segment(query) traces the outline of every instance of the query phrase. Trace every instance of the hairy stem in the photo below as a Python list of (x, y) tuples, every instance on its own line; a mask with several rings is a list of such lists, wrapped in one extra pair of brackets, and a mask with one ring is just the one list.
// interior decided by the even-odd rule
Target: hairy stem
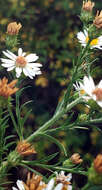
[(61, 108), (63, 109), (58, 112), (56, 113), (58, 114), (56, 114), (48, 121), (35, 132), (26, 139), (28, 141), (32, 141), (35, 137), (36, 136), (40, 135), (38, 134), (42, 132), (43, 132), (49, 128), (51, 126), (57, 121), (66, 113), (72, 108), (79, 103), (81, 103), (83, 101), (82, 97), (79, 97), (79, 98), (75, 100), (68, 105), (67, 106), (66, 108)]

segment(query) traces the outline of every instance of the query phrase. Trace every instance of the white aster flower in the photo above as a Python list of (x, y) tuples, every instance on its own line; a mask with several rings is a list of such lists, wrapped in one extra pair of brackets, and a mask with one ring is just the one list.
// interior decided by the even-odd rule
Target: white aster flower
[(24, 75), (30, 77), (32, 80), (35, 75), (40, 75), (41, 73), (39, 66), (40, 67), (43, 65), (39, 63), (34, 62), (38, 59), (38, 56), (36, 54), (32, 54), (26, 55), (25, 51), (24, 53), (21, 47), (20, 49), (19, 47), (18, 51), (18, 55), (16, 55), (10, 51), (9, 50), (5, 51), (3, 51), (3, 53), (7, 58), (8, 59), (2, 58), (1, 57), (2, 65), (3, 67), (7, 68), (7, 71), (11, 71), (11, 70), (15, 69), (16, 73), (16, 77), (19, 78), (23, 70)]
[(72, 190), (72, 185), (69, 184), (71, 184), (70, 181), (72, 178), (72, 174), (67, 174), (69, 175), (65, 176), (64, 171), (62, 171), (58, 174), (56, 171), (56, 178), (52, 178), (47, 185), (47, 187), (43, 190), (64, 190), (62, 189), (68, 190)]
[(79, 92), (79, 96), (80, 94), (86, 101), (90, 99), (92, 99), (97, 102), (97, 103), (101, 108), (102, 106), (102, 79), (96, 87), (94, 83), (94, 82), (91, 76), (87, 77), (86, 75), (83, 79), (83, 82), (81, 82), (74, 84), (75, 89)]
[[(81, 31), (77, 33), (77, 37), (82, 46), (85, 47), (87, 44), (89, 40), (88, 31), (84, 29), (84, 32)], [(102, 36), (99, 37), (94, 39), (90, 42), (90, 49), (96, 48), (101, 49), (102, 49), (101, 45), (102, 47)]]
[(18, 189), (14, 187), (12, 187), (12, 190), (25, 190), (23, 183), (21, 180), (17, 180), (16, 184), (17, 184)]

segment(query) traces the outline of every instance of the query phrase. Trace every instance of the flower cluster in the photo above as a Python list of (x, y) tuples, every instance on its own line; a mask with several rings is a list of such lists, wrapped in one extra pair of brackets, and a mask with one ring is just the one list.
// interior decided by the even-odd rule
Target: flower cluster
[(58, 174), (56, 171), (56, 177), (51, 179), (48, 183), (49, 184), (45, 184), (42, 180), (42, 177), (34, 174), (33, 173), (32, 178), (29, 172), (27, 178), (27, 180), (25, 184), (23, 181), (17, 180), (17, 187), (20, 189), (18, 189), (14, 187), (11, 188), (14, 190), (65, 190), (69, 189), (67, 190), (72, 190), (72, 186), (70, 181), (72, 178), (72, 174), (68, 174), (66, 177), (63, 171), (62, 171)]

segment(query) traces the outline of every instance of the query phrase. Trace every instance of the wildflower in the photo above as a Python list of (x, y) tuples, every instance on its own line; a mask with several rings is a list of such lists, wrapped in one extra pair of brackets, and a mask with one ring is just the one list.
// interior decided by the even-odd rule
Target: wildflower
[(21, 155), (23, 156), (27, 156), (33, 154), (37, 153), (36, 152), (30, 143), (29, 143), (25, 141), (21, 141), (23, 142), (19, 142), (16, 148), (17, 152)]
[(35, 173), (33, 173), (32, 177), (30, 173), (28, 173), (26, 183), (23, 182), (23, 183), (25, 190), (43, 190), (46, 186), (46, 184), (42, 181), (42, 177), (34, 174)]
[(84, 96), (82, 97), (87, 101), (90, 99), (92, 99), (97, 102), (97, 103), (101, 108), (102, 106), (102, 79), (96, 87), (94, 83), (94, 82), (91, 76), (87, 77), (86, 75), (83, 79), (83, 83), (79, 82), (79, 85), (77, 82), (76, 85), (74, 84), (75, 89), (78, 91), (80, 96)]
[(7, 34), (12, 35), (17, 35), (18, 34), (21, 27), (22, 27), (21, 23), (17, 24), (16, 22), (12, 22), (8, 24), (7, 29)]
[(102, 11), (100, 11), (100, 14), (98, 10), (95, 18), (93, 22), (93, 23), (96, 27), (97, 28), (99, 29), (102, 28)]
[(0, 96), (2, 96), (6, 98), (7, 98), (13, 94), (19, 89), (15, 87), (15, 85), (17, 82), (17, 80), (14, 80), (8, 84), (8, 80), (5, 76), (3, 79), (0, 79)]
[(11, 70), (15, 69), (16, 73), (16, 77), (19, 78), (23, 70), (24, 75), (30, 77), (32, 80), (34, 76), (37, 75), (41, 74), (40, 68), (39, 67), (43, 66), (39, 63), (34, 63), (38, 58), (39, 57), (35, 54), (30, 54), (26, 56), (25, 57), (26, 53), (24, 52), (23, 52), (22, 48), (19, 48), (18, 51), (18, 56), (17, 56), (8, 50), (7, 51), (3, 51), (3, 53), (8, 59), (1, 58), (2, 63), (3, 62), (2, 66), (8, 69), (7, 70), (7, 71), (11, 71)]
[(16, 184), (17, 184), (18, 189), (14, 187), (12, 187), (12, 190), (25, 190), (24, 186), (22, 181), (18, 180), (17, 180)]
[(102, 174), (102, 154), (98, 154), (95, 160), (94, 161), (94, 168), (96, 171), (98, 173)]
[[(90, 41), (88, 34), (88, 32), (85, 28), (84, 32), (80, 32), (82, 31), (78, 32), (77, 37), (82, 46), (85, 47), (88, 43), (89, 39)], [(101, 49), (102, 49), (101, 45), (102, 47), (102, 36), (99, 37), (91, 40), (91, 41), (89, 45), (90, 45), (90, 49), (96, 48)]]
[(83, 1), (83, 4), (82, 9), (89, 12), (92, 12), (92, 10), (95, 4), (94, 2), (90, 2), (92, 1), (90, 0), (86, 1)]
[(73, 164), (79, 164), (83, 162), (83, 160), (81, 159), (79, 154), (78, 153), (74, 153), (71, 157), (70, 160), (71, 160)]
[(59, 183), (63, 184), (63, 188), (67, 190), (68, 188), (68, 190), (73, 188), (72, 187), (70, 184), (71, 184), (70, 180), (72, 179), (72, 174), (70, 173), (66, 176), (65, 177), (64, 171), (62, 171), (58, 174), (56, 171), (56, 183), (58, 184)]

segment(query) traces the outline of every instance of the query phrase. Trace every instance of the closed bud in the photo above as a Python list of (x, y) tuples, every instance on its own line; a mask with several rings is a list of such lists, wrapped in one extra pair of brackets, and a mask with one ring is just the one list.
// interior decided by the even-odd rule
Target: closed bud
[(81, 12), (81, 16), (80, 17), (81, 21), (85, 23), (86, 24), (87, 24), (94, 19), (93, 18), (92, 10), (94, 6), (94, 3), (90, 1), (92, 0), (87, 0), (89, 1), (83, 1), (82, 9)]
[(99, 29), (102, 28), (102, 11), (100, 11), (100, 14), (98, 10), (95, 18), (93, 22), (93, 23), (96, 27), (97, 28)]
[(83, 161), (80, 157), (79, 153), (75, 153), (71, 156), (70, 160), (71, 160), (73, 164), (79, 164), (83, 162)]
[(82, 8), (83, 10), (88, 12), (92, 12), (92, 10), (95, 4), (94, 2), (90, 2), (92, 1), (90, 0), (86, 1), (83, 1), (83, 5)]
[(35, 150), (30, 143), (29, 143), (24, 140), (25, 141), (20, 141), (17, 146), (16, 149), (17, 152), (22, 156), (27, 156), (33, 154), (37, 153), (36, 152)]
[(88, 178), (90, 182), (96, 185), (102, 185), (102, 154), (98, 154), (100, 155), (96, 155), (98, 156), (96, 157), (88, 171)]
[(97, 173), (98, 173), (102, 174), (102, 154), (98, 154), (95, 160), (94, 161), (94, 167)]
[(12, 22), (8, 24), (7, 29), (7, 34), (12, 35), (17, 35), (18, 34), (20, 29), (21, 29), (22, 26), (21, 23), (17, 24), (16, 22)]

